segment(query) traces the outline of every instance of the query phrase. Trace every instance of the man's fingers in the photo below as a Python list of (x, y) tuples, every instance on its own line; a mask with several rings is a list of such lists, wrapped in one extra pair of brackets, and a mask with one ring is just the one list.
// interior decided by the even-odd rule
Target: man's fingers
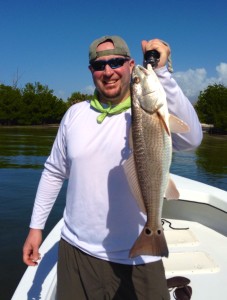
[(42, 231), (39, 229), (33, 229), (31, 228), (29, 232), (28, 236), (25, 242), (23, 249), (23, 262), (29, 266), (33, 266), (37, 265), (37, 262), (40, 258), (39, 247), (42, 241)]
[(41, 259), (41, 257), (40, 253), (36, 252), (38, 253), (32, 255), (31, 258), (32, 261), (35, 262), (36, 262)]
[(146, 51), (146, 46), (148, 42), (146, 40), (142, 40), (141, 44), (143, 53), (147, 52)]
[(24, 247), (23, 252), (23, 259), (24, 263), (28, 265), (29, 266), (33, 266), (37, 265), (37, 261), (41, 258), (40, 253), (39, 254), (38, 249), (32, 249)]

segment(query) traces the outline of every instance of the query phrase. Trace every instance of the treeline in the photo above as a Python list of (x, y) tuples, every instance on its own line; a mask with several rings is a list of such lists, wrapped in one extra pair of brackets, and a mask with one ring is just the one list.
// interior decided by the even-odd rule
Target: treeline
[(38, 82), (34, 83), (36, 84), (27, 83), (24, 88), (20, 89), (19, 88), (0, 84), (0, 125), (33, 125), (58, 124), (61, 120), (64, 114), (70, 105), (82, 101), (86, 99), (90, 99), (93, 95), (88, 95), (77, 92), (73, 93), (70, 98), (68, 98), (66, 102), (53, 95), (53, 90), (52, 90)]
[(197, 102), (194, 107), (199, 117), (201, 123), (211, 124), (215, 126), (214, 127), (213, 132), (220, 133), (227, 133), (227, 87), (221, 84), (216, 84), (212, 85), (209, 85), (204, 91), (200, 92)]
[[(74, 104), (86, 100), (91, 99), (92, 95), (83, 94), (79, 92), (73, 92), (66, 102), (53, 95), (53, 90), (51, 90), (37, 81), (35, 84), (27, 83), (24, 88), (20, 89), (14, 86), (9, 86), (0, 84), (0, 125), (42, 125), (59, 123), (67, 109)], [(227, 131), (227, 87), (221, 84), (215, 84), (213, 85), (209, 85), (205, 90), (201, 92), (195, 105), (194, 105), (201, 123), (213, 124), (215, 128), (221, 131)]]

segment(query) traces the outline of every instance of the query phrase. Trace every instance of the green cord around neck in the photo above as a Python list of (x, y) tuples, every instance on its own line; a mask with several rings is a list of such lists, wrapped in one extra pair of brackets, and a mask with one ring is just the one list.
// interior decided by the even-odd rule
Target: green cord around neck
[(131, 98), (130, 96), (125, 100), (117, 105), (112, 105), (112, 103), (110, 102), (108, 102), (108, 106), (106, 108), (102, 106), (97, 97), (97, 93), (95, 91), (93, 98), (90, 102), (90, 105), (98, 111), (102, 113), (97, 117), (97, 121), (100, 125), (101, 124), (107, 115), (112, 115), (119, 114), (125, 111), (129, 108), (131, 107)]

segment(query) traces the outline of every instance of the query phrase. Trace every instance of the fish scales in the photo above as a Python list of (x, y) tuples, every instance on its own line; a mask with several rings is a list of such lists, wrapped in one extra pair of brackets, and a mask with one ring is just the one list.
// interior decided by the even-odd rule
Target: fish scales
[(151, 113), (147, 112), (142, 108), (137, 95), (137, 84), (132, 85), (132, 128), (133, 154), (136, 171), (141, 194), (145, 205), (147, 216), (147, 221), (143, 230), (130, 251), (129, 257), (134, 257), (140, 255), (168, 256), (168, 249), (161, 222), (161, 216), (163, 203), (163, 199), (168, 180), (169, 170), (172, 154), (172, 145), (170, 136), (167, 133), (163, 126), (158, 110)]
[(133, 119), (134, 119), (132, 127), (133, 143), (133, 151), (138, 179), (147, 213), (147, 221), (144, 229), (142, 233), (145, 238), (142, 240), (148, 240), (149, 243), (141, 244), (139, 249), (134, 253), (133, 247), (130, 254), (131, 257), (143, 254), (147, 255), (150, 254), (155, 255), (168, 256), (168, 251), (163, 232), (161, 221), (161, 217), (163, 202), (163, 198), (168, 178), (168, 171), (171, 159), (171, 141), (164, 130), (157, 113), (150, 115), (140, 108), (134, 109), (132, 108)]
[(133, 194), (141, 210), (146, 213), (147, 217), (146, 223), (142, 231), (129, 252), (129, 257), (133, 257), (141, 255), (166, 256), (167, 258), (169, 253), (161, 222), (161, 218), (164, 196), (168, 199), (179, 199), (179, 193), (174, 183), (169, 176), (169, 172), (172, 156), (172, 143), (170, 131), (176, 133), (184, 133), (189, 131), (188, 125), (175, 116), (169, 114), (167, 104), (165, 91), (162, 86), (152, 68), (148, 70), (138, 65), (133, 68), (132, 75), (131, 91), (132, 109), (132, 141), (130, 138), (130, 144), (132, 148), (132, 154), (124, 164), (124, 170)]

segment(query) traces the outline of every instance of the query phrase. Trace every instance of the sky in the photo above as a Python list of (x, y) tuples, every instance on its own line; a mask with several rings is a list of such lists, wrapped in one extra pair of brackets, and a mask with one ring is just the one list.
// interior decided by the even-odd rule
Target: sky
[(120, 0), (110, 1), (98, 0), (94, 1), (84, 0), (0, 0), (0, 84), (9, 85), (17, 84), (18, 88), (23, 88), (25, 84), (39, 82), (53, 90), (54, 95), (65, 100), (74, 92), (91, 94), (94, 89), (92, 78), (88, 67), (88, 49), (93, 40), (104, 35), (120, 35), (126, 41), (137, 64), (142, 64), (141, 41), (159, 38), (169, 43), (171, 50), (172, 62), (174, 70), (173, 76), (189, 99), (193, 103), (197, 100), (200, 92), (206, 89), (209, 84), (222, 84), (227, 86), (227, 0), (191, 0), (142, 0), (138, 1), (128, 0)]

